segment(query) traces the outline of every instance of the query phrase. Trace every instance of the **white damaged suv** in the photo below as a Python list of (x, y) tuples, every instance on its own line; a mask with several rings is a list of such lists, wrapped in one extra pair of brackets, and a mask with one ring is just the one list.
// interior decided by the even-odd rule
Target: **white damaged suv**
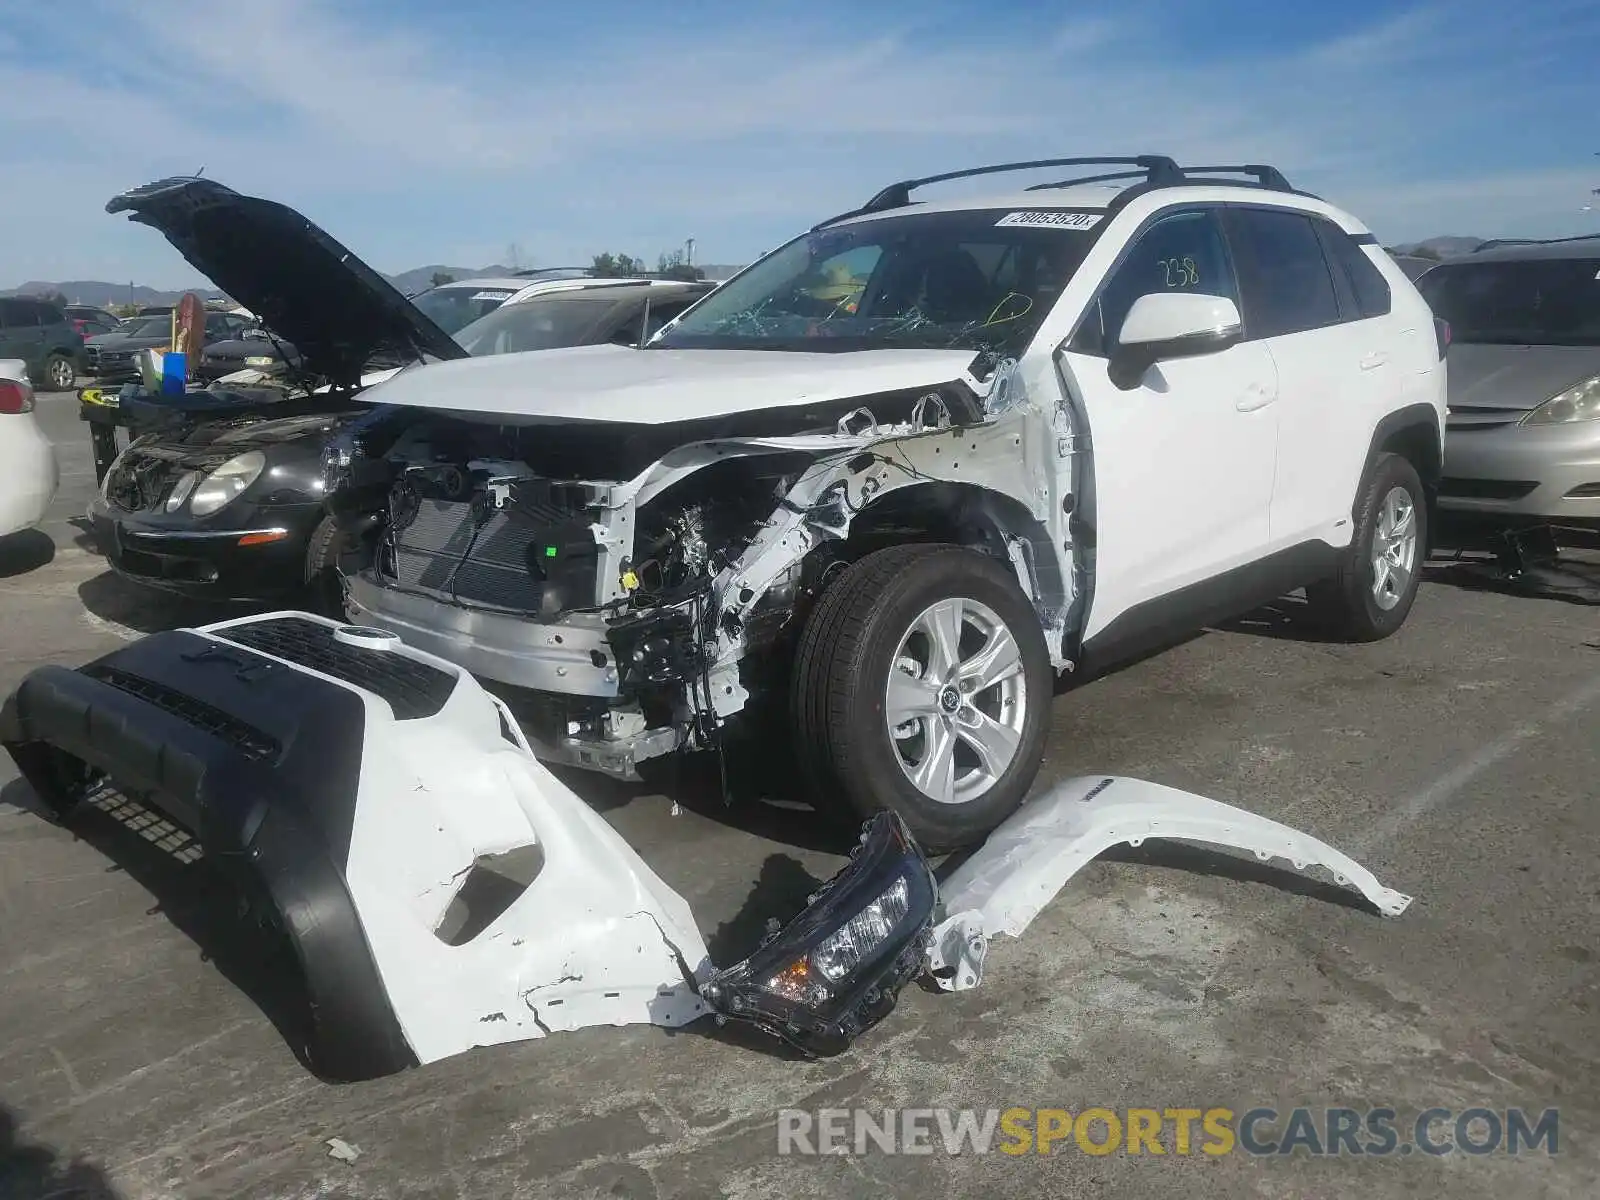
[[(861, 815), (891, 807), (930, 852), (975, 844), (1020, 804), (1040, 766), (1056, 678), (1098, 671), (1304, 586), (1313, 611), (1350, 640), (1382, 639), (1403, 624), (1415, 596), (1440, 467), (1446, 379), (1444, 339), (1423, 299), (1359, 221), (1259, 166), (1183, 168), (1165, 156), (1010, 163), (900, 183), (773, 251), (670, 322), (643, 347), (599, 346), (444, 362), (404, 372), (366, 394), (378, 406), (327, 451), (328, 504), (344, 528), (347, 615), (519, 690), (540, 757), (629, 777), (644, 760), (721, 745), (751, 710), (783, 713), (816, 799)], [(927, 184), (1047, 168), (1078, 176), (980, 198), (922, 199)]]

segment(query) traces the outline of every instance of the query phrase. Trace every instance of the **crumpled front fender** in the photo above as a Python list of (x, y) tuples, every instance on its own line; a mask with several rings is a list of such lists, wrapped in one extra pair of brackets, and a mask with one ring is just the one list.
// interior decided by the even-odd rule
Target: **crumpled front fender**
[(1321, 840), (1258, 814), (1165, 785), (1127, 778), (1092, 776), (1067, 779), (1019, 809), (943, 882), (939, 893), (945, 918), (934, 928), (929, 969), (943, 990), (966, 990), (980, 983), (989, 938), (998, 934), (1018, 937), (1070, 879), (1102, 852), (1121, 844), (1138, 847), (1149, 837), (1197, 841), (1252, 853), (1260, 861), (1283, 858), (1299, 871), (1314, 863), (1330, 871), (1336, 884), (1360, 891), (1385, 917), (1399, 917), (1413, 898), (1382, 885), (1368, 869)]

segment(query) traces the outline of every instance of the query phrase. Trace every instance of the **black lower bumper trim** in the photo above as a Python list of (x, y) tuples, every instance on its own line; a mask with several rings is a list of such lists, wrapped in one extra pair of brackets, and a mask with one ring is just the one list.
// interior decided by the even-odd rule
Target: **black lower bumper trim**
[(416, 1064), (387, 996), (345, 877), (361, 762), (365, 706), (359, 693), (245, 650), (182, 631), (153, 635), (76, 671), (50, 665), (31, 672), (0, 710), (0, 739), (40, 798), (65, 818), (101, 777), (171, 819), (198, 840), (204, 854), (252, 903), (266, 903), (292, 944), (304, 977), (309, 1010), (303, 1023), (312, 1041), (303, 1051), (319, 1075), (342, 1080), (373, 1078)]

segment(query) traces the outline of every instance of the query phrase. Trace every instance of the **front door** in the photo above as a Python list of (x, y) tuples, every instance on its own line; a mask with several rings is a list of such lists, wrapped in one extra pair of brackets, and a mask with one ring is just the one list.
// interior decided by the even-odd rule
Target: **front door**
[(1261, 556), (1267, 544), (1277, 442), (1277, 372), (1261, 343), (1244, 342), (1218, 353), (1157, 363), (1132, 389), (1122, 390), (1108, 376), (1108, 357), (1126, 314), (1139, 296), (1168, 289), (1223, 296), (1238, 303), (1238, 289), (1220, 223), (1214, 211), (1197, 207), (1162, 216), (1140, 234), (1108, 278), (1059, 360), (1065, 382), (1087, 418), (1093, 458), (1094, 589), (1083, 633), (1086, 641), (1138, 606), (1173, 595)]

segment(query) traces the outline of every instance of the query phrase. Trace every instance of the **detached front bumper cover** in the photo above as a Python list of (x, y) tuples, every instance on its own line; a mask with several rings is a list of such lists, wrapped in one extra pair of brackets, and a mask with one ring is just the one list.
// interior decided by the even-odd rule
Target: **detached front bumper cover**
[(1198, 840), (1305, 867), (1318, 863), (1392, 917), (1411, 902), (1326, 843), (1246, 811), (1141, 780), (1099, 777), (1069, 780), (1022, 808), (940, 885), (902, 820), (886, 811), (868, 821), (852, 860), (812, 898), (803, 912), (735, 966), (715, 970), (689, 907), (612, 828), (537, 760), (506, 707), (457, 666), (404, 645), (395, 635), (300, 613), (278, 613), (146, 637), (76, 671), (50, 665), (33, 670), (0, 710), (0, 738), (37, 794), (63, 816), (107, 783), (182, 827), (292, 945), (307, 990), (307, 1057), (324, 1076), (367, 1079), (479, 1047), (605, 1024), (685, 1025), (707, 1015), (750, 1023), (812, 1056), (837, 1055), (891, 1011), (903, 986), (925, 972), (945, 991), (978, 985), (990, 937), (1019, 934), (1079, 869), (1108, 847), (1158, 837)]

